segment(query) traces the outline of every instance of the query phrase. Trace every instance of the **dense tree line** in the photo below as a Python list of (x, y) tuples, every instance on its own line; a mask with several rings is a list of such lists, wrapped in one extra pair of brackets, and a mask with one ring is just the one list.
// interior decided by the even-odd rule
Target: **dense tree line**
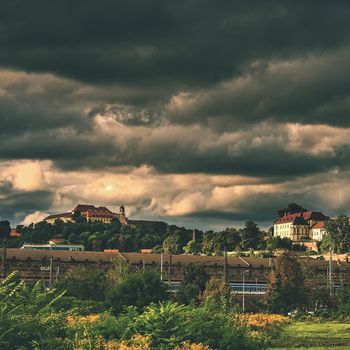
[(241, 250), (251, 250), (264, 249), (266, 248), (265, 239), (266, 234), (262, 232), (256, 223), (252, 221), (247, 221), (242, 229), (228, 228), (222, 231), (216, 232), (212, 231), (208, 231), (204, 233), (200, 232), (196, 233), (196, 241), (192, 241), (192, 231), (178, 229), (173, 231), (169, 231), (163, 243), (163, 251), (167, 253), (178, 254), (186, 253), (191, 254), (222, 255), (225, 249), (228, 251)]
[(44, 221), (26, 226), (18, 226), (17, 230), (21, 233), (21, 237), (13, 237), (9, 242), (9, 247), (20, 247), (24, 243), (45, 243), (54, 238), (59, 238), (70, 244), (83, 244), (86, 250), (101, 251), (105, 249), (118, 249), (122, 251), (135, 251), (145, 248), (153, 249), (157, 253), (163, 252), (171, 254), (197, 254), (218, 255), (223, 254), (224, 248), (228, 251), (239, 250), (253, 250), (266, 248), (265, 233), (252, 221), (247, 221), (244, 227), (239, 229), (230, 228), (217, 232), (211, 231), (203, 232), (195, 229), (195, 240), (193, 240), (193, 230), (188, 229), (174, 225), (168, 225), (165, 230), (146, 225), (121, 225), (117, 219), (108, 224), (100, 222), (88, 222), (83, 218), (77, 215), (74, 222), (65, 223), (57, 219), (53, 225)]
[[(66, 244), (82, 244), (86, 250), (101, 251), (105, 249), (118, 249), (125, 252), (148, 248), (157, 253), (163, 252), (171, 254), (191, 254), (222, 255), (224, 251), (243, 251), (264, 250), (271, 252), (279, 249), (299, 251), (305, 251), (305, 246), (292, 244), (291, 240), (287, 238), (273, 237), (273, 226), (268, 233), (262, 231), (254, 221), (247, 221), (242, 228), (230, 227), (218, 232), (212, 231), (203, 232), (196, 229), (193, 238), (193, 230), (173, 225), (152, 226), (141, 223), (137, 225), (121, 225), (117, 219), (108, 224), (100, 222), (89, 222), (76, 212), (73, 222), (66, 223), (57, 219), (53, 225), (44, 221), (26, 226), (18, 226), (17, 231), (21, 232), (21, 237), (12, 237), (8, 239), (10, 231), (10, 225), (8, 221), (0, 221), (0, 239), (3, 245), (6, 239), (8, 247), (21, 247), (23, 243), (45, 243), (54, 238), (62, 238)], [(327, 221), (325, 229), (326, 233), (323, 240), (319, 245), (320, 251), (343, 253), (350, 251), (350, 224), (347, 216), (341, 216)], [(302, 212), (306, 210), (302, 205), (292, 203), (277, 212), (279, 216), (285, 213)]]
[(45, 243), (54, 238), (62, 238), (66, 243), (73, 244), (82, 244), (88, 250), (101, 251), (105, 249), (119, 249), (122, 251), (135, 251), (141, 248), (152, 248), (162, 244), (163, 240), (164, 232), (155, 232), (149, 227), (140, 225), (135, 227), (120, 224), (119, 220), (114, 220), (110, 223), (94, 222), (86, 222), (86, 220), (78, 220), (74, 222), (65, 223), (60, 220), (56, 220), (54, 224), (50, 224), (44, 221), (26, 226), (20, 226), (16, 228), (21, 234), (21, 238), (11, 238), (10, 246), (15, 247), (19, 247), (24, 243)]

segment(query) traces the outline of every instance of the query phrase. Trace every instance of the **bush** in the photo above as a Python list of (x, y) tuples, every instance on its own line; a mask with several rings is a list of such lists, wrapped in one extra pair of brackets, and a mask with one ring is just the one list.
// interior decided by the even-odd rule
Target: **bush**
[(158, 299), (164, 294), (158, 294), (157, 286), (163, 287), (157, 274), (144, 272), (137, 272), (115, 286), (121, 288), (112, 296), (125, 298), (132, 294), (132, 300), (137, 301), (138, 305), (121, 308), (123, 304), (130, 299), (124, 299), (118, 306), (122, 309), (116, 317), (107, 312), (82, 316), (85, 300), (67, 312), (58, 311), (60, 301), (69, 309), (66, 301), (72, 301), (71, 297), (65, 299), (61, 294), (54, 290), (48, 292), (44, 291), (40, 282), (31, 287), (23, 282), (15, 281), (15, 275), (11, 275), (0, 286), (0, 349), (35, 350), (43, 349), (48, 350), (133, 350), (175, 350), (208, 350), (212, 349), (229, 350), (252, 350), (265, 348), (265, 343), (258, 337), (251, 337), (248, 328), (237, 322), (229, 310), (215, 307), (213, 303), (204, 304), (200, 307), (180, 305), (170, 302), (149, 305), (143, 309), (144, 304), (152, 298)]
[(67, 320), (70, 326), (74, 329), (75, 339), (75, 349), (104, 349), (109, 350), (114, 349), (119, 349), (120, 343), (123, 339), (129, 342), (133, 335), (131, 327), (138, 314), (134, 307), (128, 307), (123, 313), (116, 317), (107, 312), (101, 314), (84, 317), (73, 315), (68, 316)]
[(245, 327), (241, 327), (233, 321), (235, 320), (229, 312), (225, 314), (221, 312), (216, 313), (210, 308), (201, 307), (192, 309), (191, 320), (189, 329), (190, 335), (189, 341), (192, 343), (202, 343), (214, 349), (227, 350), (264, 349), (266, 345), (263, 339), (258, 337), (254, 338), (250, 337)]
[(164, 303), (166, 304), (152, 305), (146, 308), (144, 313), (137, 317), (133, 326), (134, 333), (136, 333), (149, 337), (152, 349), (167, 350), (171, 350), (175, 347), (182, 344), (185, 341), (189, 339), (189, 322), (190, 308), (186, 306), (170, 303)]
[(55, 311), (64, 311), (81, 315), (87, 315), (99, 313), (106, 311), (106, 306), (104, 302), (97, 301), (91, 300), (83, 300), (73, 297), (64, 295), (56, 301), (53, 307)]
[(64, 313), (56, 313), (52, 311), (52, 305), (61, 297), (55, 290), (45, 293), (40, 282), (38, 282), (32, 287), (22, 282), (14, 281), (15, 274), (11, 274), (1, 285), (0, 290), (0, 349), (44, 349), (51, 350), (69, 348), (69, 330), (67, 327), (66, 317)]
[(168, 297), (166, 286), (161, 282), (159, 274), (152, 271), (144, 270), (132, 273), (123, 280), (116, 284), (107, 291), (106, 300), (107, 305), (111, 306), (114, 312), (118, 313), (126, 306), (133, 306), (140, 308), (147, 306), (152, 302), (156, 302), (164, 300)]
[(350, 289), (348, 288), (341, 288), (337, 293), (336, 297), (337, 307), (337, 314), (341, 316), (349, 316), (350, 314)]
[(55, 284), (55, 288), (66, 291), (66, 294), (73, 297), (85, 300), (89, 300), (88, 299), (100, 301), (104, 300), (104, 295), (106, 283), (106, 277), (103, 271), (90, 267), (77, 267), (67, 271), (63, 278), (61, 279)]
[(152, 305), (146, 308), (145, 312), (135, 319), (135, 323), (132, 327), (134, 333), (140, 334), (150, 339), (151, 348), (155, 350), (172, 350), (177, 347), (182, 346), (186, 341), (190, 344), (202, 344), (214, 349), (227, 350), (260, 349), (264, 349), (265, 345), (259, 338), (254, 339), (247, 334), (246, 328), (237, 326), (230, 314), (216, 313), (205, 307), (197, 307), (187, 306), (170, 303), (157, 305)]

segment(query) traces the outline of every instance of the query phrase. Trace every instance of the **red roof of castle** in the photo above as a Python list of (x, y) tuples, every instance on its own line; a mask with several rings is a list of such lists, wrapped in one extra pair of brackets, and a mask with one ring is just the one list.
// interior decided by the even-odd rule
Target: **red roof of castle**
[(297, 218), (302, 218), (307, 221), (310, 220), (325, 221), (329, 218), (320, 212), (309, 211), (305, 211), (305, 212), (294, 213), (290, 213), (286, 214), (275, 221), (275, 224), (278, 224), (292, 222)]
[(87, 212), (87, 216), (90, 217), (117, 217), (117, 214), (115, 214), (112, 212), (108, 210), (90, 210)]
[(77, 211), (81, 212), (85, 212), (89, 210), (93, 210), (97, 208), (93, 205), (79, 204), (73, 209), (72, 208), (72, 212), (76, 212)]

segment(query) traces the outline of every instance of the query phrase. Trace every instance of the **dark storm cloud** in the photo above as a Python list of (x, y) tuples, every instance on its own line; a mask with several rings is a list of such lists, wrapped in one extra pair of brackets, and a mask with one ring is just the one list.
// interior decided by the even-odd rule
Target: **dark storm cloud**
[(89, 82), (122, 82), (126, 84), (155, 84), (182, 86), (210, 84), (231, 76), (243, 68), (246, 63), (257, 59), (298, 55), (306, 51), (327, 50), (348, 42), (350, 25), (349, 21), (350, 9), (348, 1), (313, 1), (309, 2), (277, 1), (225, 1), (218, 3), (212, 0), (202, 1), (193, 0), (179, 1), (152, 0), (146, 2), (137, 0), (123, 1), (61, 1), (54, 4), (46, 1), (3, 1), (0, 5), (0, 46), (0, 65), (39, 72), (51, 72)]
[(196, 218), (205, 218), (211, 220), (223, 220), (232, 222), (246, 220), (252, 220), (264, 223), (265, 222), (269, 222), (271, 226), (273, 221), (277, 216), (277, 211), (285, 207), (287, 197), (289, 202), (302, 203), (307, 208), (312, 208), (312, 210), (324, 210), (324, 208), (319, 208), (315, 202), (315, 198), (312, 194), (301, 191), (298, 193), (288, 193), (287, 191), (283, 193), (255, 193), (251, 196), (247, 196), (244, 200), (239, 203), (239, 208), (236, 208), (236, 211), (208, 210), (194, 212), (186, 216)]
[[(249, 128), (240, 127), (236, 130), (223, 132), (198, 125), (185, 126), (156, 122), (157, 118), (163, 119), (156, 106), (147, 108), (119, 103), (110, 104), (111, 94), (103, 88), (86, 85), (48, 75), (16, 73), (3, 71), (0, 83), (0, 113), (2, 125), (0, 132), (0, 158), (5, 160), (20, 159), (30, 159), (51, 160), (62, 169), (100, 169), (118, 166), (136, 166), (149, 165), (164, 173), (188, 173), (233, 174), (278, 178), (296, 176), (326, 171), (336, 168), (347, 169), (350, 163), (348, 137), (341, 134), (343, 129), (327, 127), (325, 131), (318, 126), (294, 140), (290, 138), (304, 130), (290, 130), (283, 124), (258, 124)], [(324, 141), (335, 140), (322, 152), (317, 150)]]
[[(350, 165), (350, 152), (346, 134), (339, 140), (333, 140), (326, 151), (317, 151), (324, 139), (334, 138), (338, 130), (311, 132), (302, 135), (302, 130), (296, 130), (300, 135), (300, 140), (288, 139), (290, 132), (283, 125), (272, 127), (261, 125), (249, 132), (224, 135), (216, 134), (201, 128), (177, 128), (171, 127), (155, 129), (120, 126), (114, 122), (106, 127), (110, 135), (96, 128), (91, 132), (77, 132), (71, 128), (30, 133), (0, 140), (0, 158), (5, 159), (52, 159), (61, 169), (104, 169), (117, 166), (136, 166), (149, 165), (163, 173), (185, 173), (232, 174), (273, 178), (280, 179), (328, 171), (334, 169), (348, 169)], [(297, 147), (296, 142), (300, 143)]]
[[(135, 125), (146, 124), (157, 125), (164, 120), (182, 124), (201, 123), (219, 130), (233, 129), (238, 125), (269, 120), (309, 123), (325, 123), (335, 125), (349, 125), (349, 73), (348, 64), (350, 56), (350, 5), (348, 1), (313, 1), (305, 2), (285, 1), (225, 1), (166, 1), (162, 0), (140, 1), (61, 1), (54, 4), (46, 1), (4, 1), (0, 3), (0, 66), (30, 72), (51, 73), (100, 86), (99, 96), (89, 95), (95, 111), (110, 110), (112, 106), (119, 111), (117, 120), (125, 124)], [(23, 98), (21, 107), (14, 111), (8, 101), (0, 105), (0, 116), (4, 123), (3, 131), (11, 127), (11, 119), (17, 114), (26, 117), (19, 120), (18, 127), (23, 129), (30, 122), (33, 128), (43, 128), (72, 123), (83, 124), (85, 119), (72, 116), (81, 102), (74, 94), (69, 102), (72, 83), (65, 91), (49, 91), (45, 101), (32, 98)], [(165, 107), (168, 100), (183, 90), (199, 99), (188, 109), (173, 111)], [(271, 71), (274, 62), (279, 62), (283, 67)]]
[[(58, 1), (54, 3), (46, 1), (0, 1), (0, 160), (52, 160), (52, 172), (79, 170), (83, 173), (113, 172), (116, 167), (131, 169), (148, 165), (154, 173), (144, 176), (202, 173), (211, 178), (215, 174), (251, 176), (274, 187), (301, 178), (346, 171), (350, 168), (350, 75), (348, 67), (350, 59), (350, 1), (275, 1), (151, 0)], [(187, 213), (186, 208), (192, 208), (191, 220), (206, 215), (214, 220), (271, 219), (271, 212), (285, 205), (286, 197), (314, 208), (315, 195), (303, 192), (289, 188), (270, 194), (263, 191), (241, 200), (239, 209), (204, 207), (191, 202), (192, 195), (202, 192), (202, 187), (196, 189), (181, 208), (167, 212)], [(44, 210), (52, 206), (53, 195), (49, 184), (47, 192), (22, 192), (6, 182), (0, 184), (0, 210), (7, 215)], [(137, 211), (153, 204), (153, 190), (146, 203), (142, 197), (133, 204)], [(168, 200), (176, 203), (186, 190), (182, 189)], [(155, 212), (148, 215), (158, 215), (168, 203), (162, 203)], [(59, 183), (53, 191), (57, 195), (64, 184)], [(345, 207), (347, 203), (339, 200), (336, 205)], [(207, 192), (215, 191), (214, 184)]]
[(200, 122), (222, 130), (233, 129), (241, 124), (245, 125), (257, 123), (262, 120), (268, 120), (282, 122), (297, 122), (309, 124), (328, 124), (342, 126), (350, 126), (350, 121), (348, 117), (350, 110), (350, 75), (348, 67), (350, 60), (350, 46), (331, 53), (327, 53), (282, 61), (258, 62), (250, 66), (244, 74), (234, 79), (225, 81), (221, 84), (208, 89), (179, 94), (177, 97), (179, 106), (170, 106), (169, 115), (174, 122), (188, 124)]
[(48, 191), (35, 191), (21, 192), (13, 190), (9, 193), (5, 191), (0, 187), (0, 194), (1, 198), (0, 205), (0, 218), (7, 219), (13, 219), (16, 215), (16, 220), (19, 221), (29, 214), (35, 211), (44, 211), (48, 208), (52, 206), (54, 199), (54, 194)]

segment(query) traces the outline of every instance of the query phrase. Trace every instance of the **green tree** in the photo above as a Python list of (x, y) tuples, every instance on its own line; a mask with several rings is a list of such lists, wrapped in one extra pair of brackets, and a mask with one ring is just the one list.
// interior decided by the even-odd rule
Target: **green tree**
[(29, 243), (47, 243), (56, 233), (53, 225), (49, 224), (45, 221), (41, 221), (34, 225), (35, 226), (30, 226), (23, 231), (24, 240)]
[(242, 249), (244, 250), (253, 249), (257, 249), (260, 243), (261, 245), (262, 241), (262, 233), (256, 223), (252, 221), (247, 221), (244, 227), (240, 231), (241, 240), (240, 244)]
[(286, 237), (282, 238), (278, 236), (276, 237), (270, 237), (266, 242), (266, 248), (269, 250), (284, 249), (288, 250), (292, 250), (292, 241), (288, 238)]
[(0, 221), (0, 238), (3, 240), (9, 237), (11, 230), (10, 222), (8, 221)]
[(307, 211), (307, 209), (300, 205), (294, 202), (290, 203), (289, 202), (288, 206), (277, 211), (278, 217), (281, 217), (287, 213), (296, 213), (303, 212)]
[(75, 244), (80, 243), (80, 239), (79, 238), (75, 233), (71, 233), (68, 237), (68, 242), (71, 244)]
[(55, 285), (55, 288), (65, 291), (68, 296), (72, 296), (76, 298), (84, 300), (88, 300), (88, 299), (101, 301), (104, 300), (105, 289), (106, 285), (106, 277), (103, 271), (92, 267), (78, 267), (70, 269), (66, 272), (63, 278), (59, 279)]
[(224, 231), (218, 232), (209, 231), (204, 234), (202, 245), (202, 249), (203, 253), (207, 254), (222, 255), (225, 248), (229, 251), (235, 250), (239, 244), (241, 240), (239, 231), (234, 228), (226, 228)]
[(276, 313), (286, 313), (290, 310), (290, 306), (287, 304), (287, 300), (286, 300), (284, 288), (282, 284), (281, 277), (277, 276), (275, 280), (271, 285), (266, 296), (266, 300), (269, 312)]
[(350, 226), (348, 217), (344, 215), (336, 217), (337, 218), (327, 221), (325, 226), (326, 234), (321, 244), (321, 249), (324, 251), (328, 251), (332, 250), (337, 253), (344, 253), (350, 251)]
[(307, 297), (308, 293), (301, 264), (299, 262), (295, 257), (288, 253), (283, 253), (277, 260), (277, 265), (274, 272), (275, 276), (275, 281), (271, 284), (268, 292), (266, 295), (266, 300), (269, 310), (276, 312), (279, 310), (284, 313), (291, 310), (304, 307), (308, 303)]
[(187, 304), (193, 302), (198, 302), (200, 295), (205, 289), (207, 283), (210, 277), (204, 266), (198, 265), (189, 264), (189, 265), (184, 266), (182, 272), (183, 276), (183, 280), (181, 282), (180, 288), (179, 292), (177, 296), (180, 303)]
[(204, 233), (202, 244), (202, 252), (207, 255), (211, 255), (213, 252), (214, 248), (214, 244), (213, 240), (215, 236), (215, 235), (214, 231), (211, 230)]
[(336, 293), (337, 311), (338, 315), (345, 316), (349, 316), (350, 314), (350, 288), (346, 287), (339, 289), (339, 292)]
[(210, 277), (209, 273), (206, 270), (204, 266), (196, 264), (197, 265), (191, 264), (190, 264), (183, 267), (183, 278), (182, 283), (185, 285), (189, 284), (193, 284), (198, 286), (201, 292), (203, 292)]
[(165, 285), (161, 282), (159, 274), (153, 271), (142, 270), (130, 274), (123, 280), (117, 283), (106, 292), (106, 303), (117, 313), (127, 306), (136, 306), (137, 308), (141, 308), (153, 302), (158, 302), (168, 298), (167, 289)]
[(233, 289), (220, 278), (216, 277), (212, 277), (207, 283), (204, 292), (201, 297), (202, 302), (203, 302), (209, 306), (216, 308), (218, 308), (224, 312), (228, 312), (233, 309), (235, 305), (234, 298), (234, 293)]
[(198, 242), (190, 240), (184, 248), (184, 252), (187, 254), (193, 255), (197, 255), (200, 254), (201, 250), (201, 244)]
[(176, 232), (167, 236), (167, 237), (163, 242), (163, 250), (165, 253), (172, 254), (182, 254), (184, 251), (184, 245), (185, 245), (184, 241), (180, 232)]
[(73, 215), (73, 219), (75, 223), (85, 223), (87, 222), (86, 218), (82, 216), (80, 211), (75, 211)]

